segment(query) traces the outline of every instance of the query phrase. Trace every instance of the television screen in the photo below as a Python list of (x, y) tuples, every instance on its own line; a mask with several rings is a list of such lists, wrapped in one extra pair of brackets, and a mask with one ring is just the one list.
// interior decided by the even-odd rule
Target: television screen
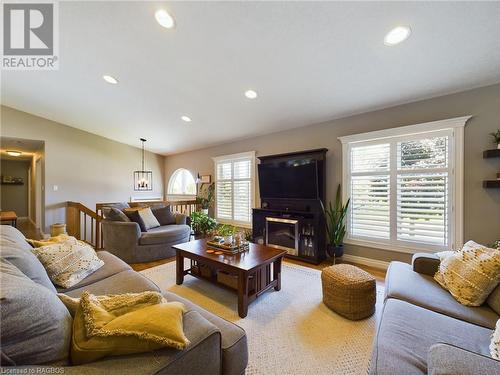
[(308, 162), (268, 163), (258, 165), (260, 194), (261, 198), (285, 198), (308, 199), (314, 199), (318, 198), (318, 180), (317, 165), (316, 161), (306, 161)]

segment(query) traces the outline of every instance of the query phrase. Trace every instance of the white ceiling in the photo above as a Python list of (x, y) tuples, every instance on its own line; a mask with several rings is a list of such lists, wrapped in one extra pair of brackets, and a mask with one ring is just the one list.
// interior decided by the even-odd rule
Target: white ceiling
[[(161, 153), (173, 153), (320, 122), (370, 110), (500, 82), (500, 2), (481, 3), (467, 2), (350, 2), (267, 2), (60, 2), (60, 70), (46, 72), (4, 71), (1, 89), (3, 104), (128, 144), (140, 146), (139, 137), (148, 138), (147, 149)], [(399, 24), (411, 26), (412, 36), (396, 48), (383, 45), (384, 34)], [(154, 12), (161, 7), (167, 8), (176, 19), (176, 29), (170, 30), (159, 27), (154, 18)], [(118, 77), (119, 85), (106, 84), (101, 78), (104, 73)], [(258, 99), (250, 101), (242, 95), (250, 87), (259, 93)], [(179, 118), (186, 114), (194, 120), (188, 125)]]

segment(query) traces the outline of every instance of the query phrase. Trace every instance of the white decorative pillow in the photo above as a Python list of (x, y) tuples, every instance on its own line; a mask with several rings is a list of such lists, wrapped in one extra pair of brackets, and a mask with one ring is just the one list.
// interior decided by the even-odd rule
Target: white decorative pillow
[(104, 262), (98, 258), (96, 253), (91, 246), (81, 241), (76, 240), (73, 236), (68, 239), (61, 242), (36, 248), (32, 250), (43, 265), (53, 283), (65, 288), (72, 287), (104, 265)]
[(447, 256), (441, 258), (439, 269), (434, 278), (441, 286), (449, 291), (457, 301), (464, 305), (471, 306), (479, 306), (483, 304), (489, 295), (496, 287), (500, 281), (500, 251), (494, 249), (488, 248), (473, 241), (468, 241), (461, 250)]
[(152, 212), (151, 208), (147, 207), (149, 208), (145, 208), (138, 211), (139, 215), (143, 221), (145, 226), (145, 229), (148, 230), (152, 228), (159, 227), (160, 225), (159, 221), (157, 219)]
[(496, 324), (496, 328), (492, 336), (490, 347), (489, 346), (491, 357), (497, 360), (500, 360), (500, 319), (499, 319)]

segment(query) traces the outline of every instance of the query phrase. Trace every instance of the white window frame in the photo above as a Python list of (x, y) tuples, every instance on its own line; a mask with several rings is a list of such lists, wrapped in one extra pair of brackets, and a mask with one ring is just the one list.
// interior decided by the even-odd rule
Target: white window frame
[[(234, 162), (242, 159), (246, 160), (251, 159), (250, 176), (250, 209), (255, 208), (255, 178), (256, 174), (255, 151), (249, 151), (235, 154), (213, 157), (214, 167), (215, 197), (215, 218), (219, 223), (232, 225), (245, 228), (252, 228), (252, 215), (250, 212), (250, 222), (244, 222), (235, 220), (220, 218), (217, 217), (217, 211), (217, 164), (220, 162)], [(234, 183), (234, 166), (232, 163), (231, 182)], [(234, 210), (234, 189), (232, 189), (233, 194), (232, 197), (232, 209)], [(234, 211), (231, 215), (234, 217)]]
[[(192, 200), (196, 199), (198, 190), (198, 186), (196, 183), (196, 178), (195, 178), (193, 173), (189, 169), (180, 167), (182, 168), (178, 168), (170, 175), (167, 187), (167, 199), (170, 201), (188, 200)], [(185, 170), (189, 172), (193, 178), (195, 182), (196, 186), (196, 194), (171, 194), (170, 192), (172, 188), (173, 180), (174, 176), (176, 176), (181, 170)]]
[[(407, 253), (424, 252), (431, 252), (458, 249), (463, 246), (463, 214), (464, 192), (464, 127), (472, 115), (454, 118), (364, 133), (340, 137), (338, 138), (342, 144), (342, 181), (344, 202), (349, 199), (350, 191), (349, 187), (351, 178), (350, 169), (350, 159), (351, 147), (357, 144), (382, 143), (386, 141), (393, 141), (402, 137), (409, 139), (413, 137), (420, 137), (427, 134), (431, 137), (445, 134), (450, 136), (449, 149), (449, 160), (451, 175), (449, 176), (450, 190), (449, 202), (450, 206), (449, 231), (449, 243), (448, 247), (412, 242), (407, 242), (395, 239), (391, 229), (391, 239), (387, 240), (376, 238), (351, 237), (349, 227), (350, 217), (347, 218), (347, 234), (345, 243), (355, 245)], [(397, 174), (396, 165), (397, 153), (391, 150), (391, 166), (390, 170), (391, 178), (391, 197), (390, 201), (391, 221), (394, 221), (394, 214), (397, 200), (392, 198), (396, 196), (394, 174)]]

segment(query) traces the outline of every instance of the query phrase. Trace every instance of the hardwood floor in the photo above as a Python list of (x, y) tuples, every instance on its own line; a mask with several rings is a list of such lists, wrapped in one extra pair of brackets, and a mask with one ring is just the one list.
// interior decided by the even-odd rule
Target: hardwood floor
[[(386, 271), (379, 269), (358, 264), (347, 262), (337, 259), (337, 264), (344, 263), (351, 264), (355, 265), (371, 274), (375, 277), (377, 285), (384, 286), (385, 284), (385, 279)], [(152, 262), (144, 263), (135, 263), (129, 265), (136, 271), (140, 271), (157, 266), (171, 262), (175, 261), (175, 257), (165, 259)], [(319, 270), (321, 270), (326, 267), (333, 265), (333, 260), (326, 260), (321, 263), (317, 265), (312, 264), (292, 259), (285, 258), (284, 262), (287, 262)]]

